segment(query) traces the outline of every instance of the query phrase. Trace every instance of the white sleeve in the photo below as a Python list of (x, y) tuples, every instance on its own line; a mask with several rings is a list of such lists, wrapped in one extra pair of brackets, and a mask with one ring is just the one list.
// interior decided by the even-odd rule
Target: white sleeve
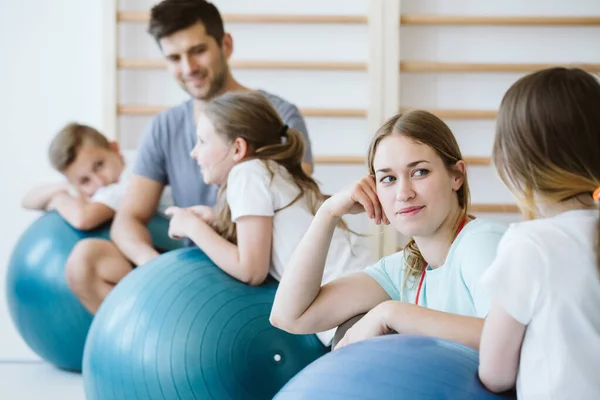
[(118, 211), (122, 203), (125, 194), (126, 186), (124, 182), (120, 181), (118, 182), (98, 189), (95, 193), (90, 199), (91, 202), (100, 203), (105, 205), (114, 210), (115, 212)]
[(481, 282), (488, 290), (493, 301), (499, 302), (512, 317), (523, 325), (527, 325), (532, 319), (541, 302), (545, 267), (543, 253), (533, 239), (523, 234), (517, 229), (510, 228), (500, 242), (495, 260), (483, 276)]
[(236, 222), (238, 218), (245, 216), (274, 216), (275, 213), (270, 186), (271, 180), (270, 174), (264, 165), (261, 160), (250, 160), (237, 165), (232, 169), (228, 177), (227, 186), (227, 201), (230, 208), (233, 222)]

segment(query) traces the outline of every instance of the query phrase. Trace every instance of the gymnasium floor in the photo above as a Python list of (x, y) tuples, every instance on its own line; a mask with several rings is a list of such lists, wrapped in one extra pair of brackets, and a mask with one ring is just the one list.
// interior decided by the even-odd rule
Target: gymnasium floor
[(85, 399), (81, 375), (61, 371), (45, 363), (39, 362), (24, 362), (20, 363), (0, 363), (0, 399), (5, 400), (82, 400)]

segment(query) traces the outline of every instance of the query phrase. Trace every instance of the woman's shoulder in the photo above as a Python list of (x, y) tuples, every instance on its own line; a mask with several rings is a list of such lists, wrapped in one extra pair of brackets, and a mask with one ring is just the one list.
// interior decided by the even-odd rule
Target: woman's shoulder
[(390, 275), (401, 274), (404, 268), (405, 262), (405, 254), (403, 250), (383, 257), (373, 264), (367, 267), (367, 269), (371, 270), (375, 269), (384, 270)]
[(467, 224), (457, 237), (457, 241), (466, 241), (470, 242), (490, 236), (495, 237), (502, 237), (508, 229), (508, 225), (500, 222), (484, 218), (475, 218)]
[(496, 249), (508, 228), (508, 225), (488, 219), (482, 218), (476, 218), (467, 224), (457, 237), (453, 245), (454, 251), (459, 255), (468, 254), (470, 258), (477, 253), (490, 253), (495, 254)]

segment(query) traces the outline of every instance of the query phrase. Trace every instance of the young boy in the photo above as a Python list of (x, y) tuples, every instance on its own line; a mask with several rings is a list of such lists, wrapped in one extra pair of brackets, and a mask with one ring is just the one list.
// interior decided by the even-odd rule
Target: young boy
[[(65, 176), (67, 182), (63, 183), (42, 185), (29, 191), (22, 200), (22, 206), (27, 209), (51, 211), (55, 210), (74, 227), (81, 230), (91, 230), (112, 219), (119, 208), (123, 198), (134, 161), (132, 152), (121, 152), (117, 143), (109, 141), (105, 136), (92, 127), (76, 123), (69, 123), (53, 139), (49, 148), (49, 157), (52, 167)], [(172, 204), (168, 188), (166, 188), (161, 198), (159, 209), (163, 210)]]

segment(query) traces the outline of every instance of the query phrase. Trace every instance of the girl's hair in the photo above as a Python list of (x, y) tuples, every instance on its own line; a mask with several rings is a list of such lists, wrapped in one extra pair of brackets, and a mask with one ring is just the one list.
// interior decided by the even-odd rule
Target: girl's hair
[[(502, 101), (498, 116), (496, 136), (493, 151), (493, 161), (502, 180), (516, 196), (521, 208), (528, 218), (533, 218), (537, 212), (534, 195), (540, 196), (543, 201), (560, 202), (583, 194), (591, 196), (600, 185), (600, 85), (594, 77), (581, 69), (551, 68), (530, 74), (520, 79), (509, 88)], [(599, 219), (596, 242), (597, 263), (600, 272), (600, 223)]]
[[(378, 146), (383, 139), (394, 134), (400, 135), (431, 147), (439, 156), (450, 173), (463, 175), (463, 184), (457, 192), (458, 202), (461, 212), (455, 224), (456, 233), (461, 223), (468, 215), (468, 210), (470, 203), (470, 193), (466, 175), (454, 166), (463, 158), (456, 139), (447, 125), (436, 116), (428, 112), (420, 110), (415, 110), (395, 115), (388, 120), (377, 132), (371, 142), (368, 154), (368, 163), (370, 175), (376, 176), (373, 163)], [(404, 248), (406, 265), (403, 283), (403, 288), (407, 283), (410, 277), (414, 277), (413, 284), (418, 279), (427, 265), (414, 240), (412, 238)]]
[[(248, 154), (245, 160), (254, 159), (269, 160), (279, 163), (290, 173), (300, 192), (288, 205), (276, 211), (285, 209), (306, 195), (309, 208), (313, 215), (326, 197), (320, 190), (317, 183), (302, 170), (302, 162), (305, 150), (304, 138), (300, 132), (285, 125), (278, 113), (264, 96), (257, 92), (230, 92), (211, 99), (202, 111), (214, 126), (217, 134), (222, 136), (230, 143), (239, 137), (246, 141), (248, 148)], [(216, 216), (213, 228), (222, 236), (233, 243), (237, 243), (236, 226), (232, 221), (230, 208), (226, 200), (227, 183), (221, 186), (217, 197)], [(267, 162), (265, 164), (273, 179), (274, 173)], [(341, 226), (347, 228), (342, 221)]]

